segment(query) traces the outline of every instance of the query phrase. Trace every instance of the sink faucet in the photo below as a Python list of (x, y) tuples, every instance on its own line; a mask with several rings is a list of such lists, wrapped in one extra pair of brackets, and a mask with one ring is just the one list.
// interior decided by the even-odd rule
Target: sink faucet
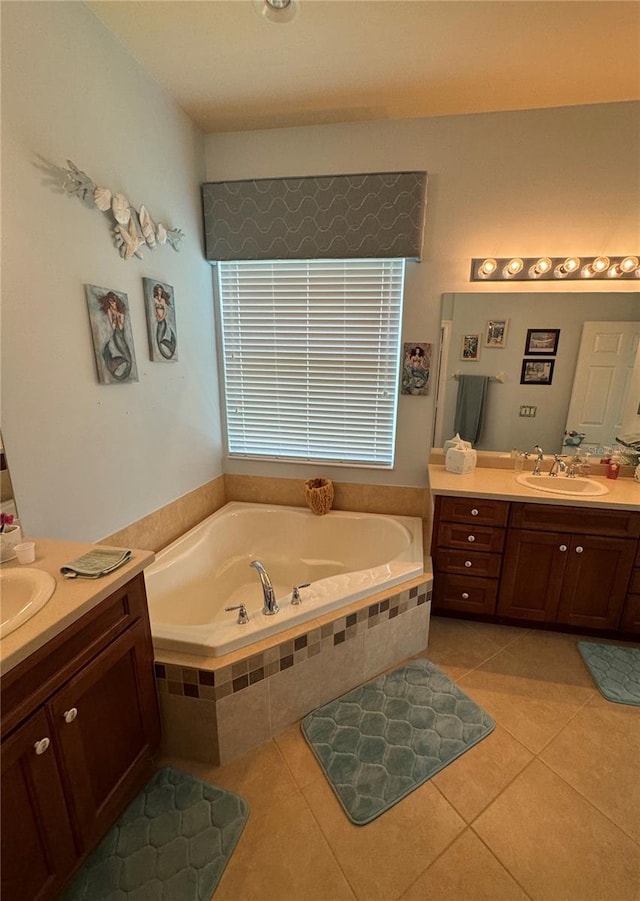
[(549, 471), (549, 475), (553, 477), (557, 477), (559, 472), (566, 472), (567, 466), (558, 454), (554, 455), (554, 460), (551, 467)]
[(264, 605), (262, 611), (264, 615), (275, 615), (279, 610), (271, 580), (267, 572), (262, 563), (258, 560), (253, 560), (249, 565), (257, 570), (261, 581), (264, 599)]
[(537, 454), (536, 461), (532, 473), (534, 475), (541, 475), (541, 468), (543, 460), (543, 450), (540, 446), (536, 445), (533, 447)]

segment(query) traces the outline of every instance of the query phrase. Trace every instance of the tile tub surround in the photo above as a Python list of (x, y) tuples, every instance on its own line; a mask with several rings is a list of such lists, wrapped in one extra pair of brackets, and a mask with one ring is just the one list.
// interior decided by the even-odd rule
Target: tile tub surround
[(412, 580), (399, 592), (397, 585), (388, 596), (376, 595), (288, 631), (271, 645), (266, 641), (215, 659), (157, 651), (155, 667), (163, 720), (163, 753), (171, 755), (186, 756), (212, 763), (227, 763), (275, 735), (307, 713), (409, 656), (425, 649), (428, 637), (432, 576), (423, 575)]

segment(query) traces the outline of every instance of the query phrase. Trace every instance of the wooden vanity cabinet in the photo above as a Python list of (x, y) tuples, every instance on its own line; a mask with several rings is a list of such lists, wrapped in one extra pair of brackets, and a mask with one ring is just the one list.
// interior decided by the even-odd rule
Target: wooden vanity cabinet
[(627, 634), (640, 637), (640, 542), (637, 554), (635, 559), (625, 605), (623, 609), (620, 624), (620, 630)]
[(495, 500), (438, 496), (436, 500), (432, 549), (435, 576), (434, 581), (433, 606), (434, 612), (445, 611), (491, 615), (495, 613), (497, 594), (509, 507), (508, 503)]
[(153, 671), (153, 657), (143, 577), (141, 573), (25, 661), (9, 671), (0, 684), (2, 703), (2, 897), (15, 901), (42, 901), (55, 897), (80, 862), (93, 850), (153, 772), (152, 755), (160, 740), (159, 714)]

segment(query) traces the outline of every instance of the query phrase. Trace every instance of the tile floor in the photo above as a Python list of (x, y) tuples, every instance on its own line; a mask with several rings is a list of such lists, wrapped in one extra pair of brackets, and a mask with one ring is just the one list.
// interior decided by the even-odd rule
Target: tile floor
[(575, 646), (578, 636), (432, 617), (429, 647), (423, 654), (437, 664), (497, 721), (493, 733), (372, 823), (360, 828), (348, 822), (296, 724), (229, 766), (216, 767), (185, 760), (162, 760), (245, 796), (252, 808), (248, 823), (215, 893), (215, 901), (491, 901), (640, 901), (640, 708), (607, 702), (597, 691)]

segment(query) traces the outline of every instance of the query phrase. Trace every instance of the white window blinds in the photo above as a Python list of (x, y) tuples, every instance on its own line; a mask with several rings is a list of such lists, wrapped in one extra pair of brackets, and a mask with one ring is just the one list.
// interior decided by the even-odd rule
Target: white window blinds
[(228, 451), (233, 455), (386, 467), (393, 466), (404, 273), (404, 259), (358, 259), (219, 262), (218, 283), (221, 316)]

